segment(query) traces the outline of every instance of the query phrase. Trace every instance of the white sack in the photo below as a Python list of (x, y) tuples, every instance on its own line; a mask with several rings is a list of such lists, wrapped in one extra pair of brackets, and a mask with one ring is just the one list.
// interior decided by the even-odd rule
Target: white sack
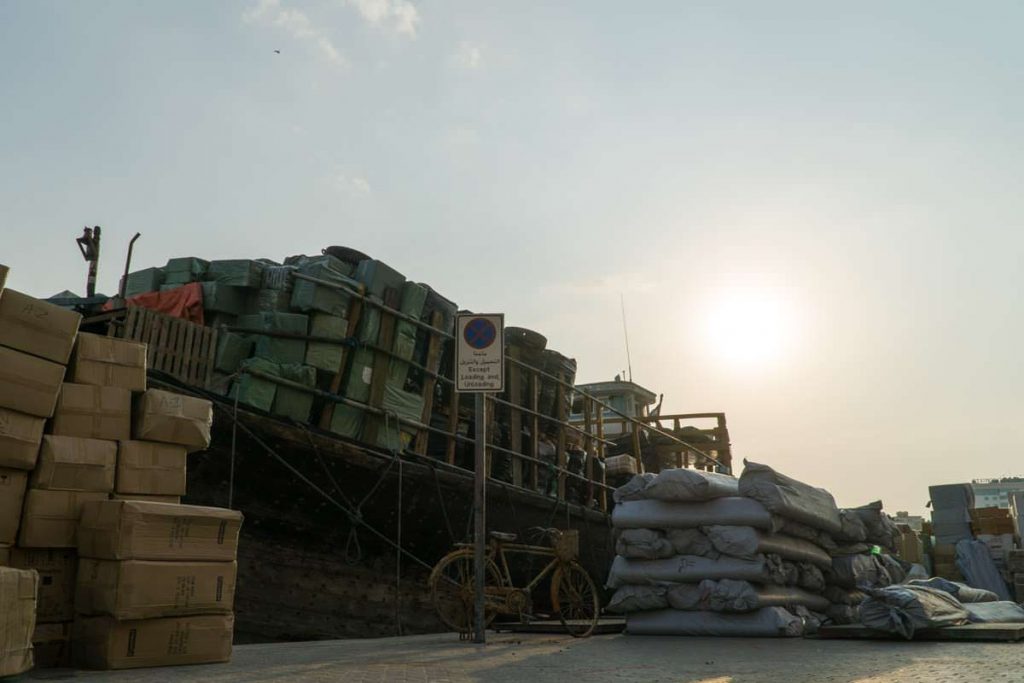
[(659, 610), (628, 615), (626, 623), (626, 633), (633, 635), (676, 635), (709, 636), (763, 637), (800, 636), (803, 632), (803, 621), (781, 607), (769, 607), (753, 612), (742, 614), (724, 614), (706, 611)]
[(734, 476), (685, 468), (663, 469), (644, 490), (644, 498), (680, 502), (696, 502), (731, 496), (738, 496), (738, 481)]
[(745, 468), (739, 480), (740, 495), (760, 501), (770, 512), (829, 533), (834, 536), (842, 531), (838, 509), (832, 495), (824, 489), (813, 487), (779, 473), (767, 466), (744, 460)]
[(770, 581), (771, 577), (765, 557), (761, 557), (756, 560), (745, 560), (734, 558), (711, 559), (697, 556), (678, 556), (668, 559), (646, 560), (637, 560), (616, 556), (612, 564), (606, 586), (612, 590), (624, 585), (648, 585), (666, 582), (685, 583), (696, 583), (703, 579), (740, 579), (761, 583)]
[(768, 530), (772, 530), (772, 517), (762, 505), (755, 500), (739, 497), (725, 497), (703, 502), (684, 503), (649, 500), (638, 500), (623, 502), (615, 506), (612, 512), (612, 524), (618, 528), (646, 528), (663, 529), (696, 528), (711, 524), (747, 526)]
[(616, 542), (616, 553), (629, 558), (646, 559), (654, 559), (671, 557), (676, 554), (672, 543), (667, 540), (663, 532), (649, 529), (623, 529), (618, 535)]
[(643, 499), (645, 490), (656, 477), (655, 473), (641, 473), (633, 476), (625, 485), (619, 487), (613, 491), (613, 499), (615, 503), (626, 501)]
[(702, 529), (716, 549), (723, 554), (748, 559), (752, 559), (759, 554), (774, 553), (787, 560), (798, 562), (809, 562), (825, 568), (831, 567), (831, 557), (819, 547), (803, 539), (777, 534), (771, 534), (749, 527), (714, 525)]
[(625, 585), (616, 590), (605, 609), (609, 612), (623, 614), (648, 610), (663, 609), (668, 607), (667, 593), (668, 587), (664, 585), (649, 585), (645, 586)]
[(964, 624), (968, 622), (968, 612), (958, 600), (946, 592), (922, 586), (894, 585), (869, 591), (869, 597), (860, 606), (860, 620), (867, 627), (901, 635), (908, 640), (913, 638), (915, 631)]

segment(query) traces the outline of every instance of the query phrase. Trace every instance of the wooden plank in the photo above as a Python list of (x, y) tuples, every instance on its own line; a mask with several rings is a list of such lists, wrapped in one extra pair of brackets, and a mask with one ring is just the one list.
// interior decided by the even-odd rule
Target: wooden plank
[[(420, 422), (426, 425), (430, 425), (430, 420), (433, 410), (433, 403), (437, 380), (434, 376), (426, 375), (424, 379), (423, 395), (424, 401), (424, 408), (422, 412)], [(439, 368), (442, 346), (441, 335), (431, 332), (429, 336), (426, 367), (431, 373), (437, 373)], [(428, 430), (418, 430), (413, 451), (421, 455), (426, 454), (429, 434)], [(432, 314), (430, 322), (433, 327), (440, 329), (443, 321), (443, 316), (438, 310)]]
[(200, 368), (202, 375), (202, 386), (209, 386), (212, 381), (213, 375), (213, 371), (219, 331), (215, 329), (210, 331), (206, 336), (206, 352), (200, 357), (205, 359), (205, 367)]
[[(1000, 641), (1005, 642), (1016, 642), (1024, 640), (1024, 623), (1012, 623), (1010, 624), (973, 624), (935, 629), (922, 630), (915, 632), (913, 640), (940, 641), (982, 642)], [(850, 625), (822, 626), (816, 636), (823, 639), (869, 639), (906, 640), (900, 635), (868, 628), (859, 623)]]
[[(351, 296), (348, 310), (346, 335), (349, 339), (355, 337), (362, 316), (363, 306), (362, 298)], [(350, 351), (348, 347), (343, 346), (339, 355), (339, 366), (332, 378), (330, 384), (330, 392), (338, 395), (350, 355)], [(328, 403), (321, 412), (320, 429), (329, 430), (333, 415), (335, 403)], [(364, 287), (360, 287), (360, 294), (365, 293)]]
[(156, 345), (157, 351), (154, 366), (161, 371), (166, 371), (166, 342), (169, 332), (169, 324), (166, 320), (153, 316), (153, 325), (155, 329)]
[[(397, 289), (387, 289), (385, 293), (384, 302), (387, 307), (380, 309), (381, 321), (377, 344), (382, 349), (391, 350), (393, 346), (397, 320), (393, 310), (398, 308), (400, 295)], [(374, 352), (373, 366), (369, 397), (367, 404), (372, 407), (381, 408), (391, 359), (384, 353)], [(379, 420), (368, 420), (364, 422), (362, 441), (373, 444), (377, 442), (377, 436), (381, 425)]]
[(179, 378), (180, 366), (183, 354), (181, 352), (180, 343), (185, 327), (185, 323), (180, 319), (175, 319), (170, 322), (169, 334), (167, 344), (168, 352), (167, 367), (167, 371), (172, 375)]
[[(177, 366), (176, 374), (184, 381), (191, 383), (195, 383), (191, 371), (195, 363), (196, 358), (194, 353), (194, 349), (197, 333), (197, 326), (190, 324), (184, 329), (184, 336), (179, 346), (181, 355), (180, 361)], [(201, 329), (198, 334), (201, 335)]]

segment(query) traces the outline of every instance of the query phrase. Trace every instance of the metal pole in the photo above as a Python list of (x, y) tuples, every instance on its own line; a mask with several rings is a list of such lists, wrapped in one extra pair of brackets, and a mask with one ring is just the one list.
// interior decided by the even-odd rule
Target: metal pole
[(474, 643), (485, 643), (485, 609), (484, 602), (486, 527), (485, 510), (486, 488), (486, 423), (485, 394), (479, 391), (475, 396), (475, 464), (474, 487), (474, 568), (475, 572)]

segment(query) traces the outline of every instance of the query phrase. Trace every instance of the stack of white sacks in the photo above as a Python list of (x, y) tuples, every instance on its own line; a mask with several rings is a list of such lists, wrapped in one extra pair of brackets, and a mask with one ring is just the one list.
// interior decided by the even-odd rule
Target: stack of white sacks
[(612, 519), (617, 535), (617, 554), (608, 579), (608, 588), (615, 590), (607, 610), (627, 615), (627, 632), (634, 634), (684, 635), (797, 636), (815, 628), (832, 615), (854, 614), (863, 594), (855, 590), (894, 582), (887, 572), (883, 582), (864, 568), (891, 565), (906, 573), (895, 558), (883, 559), (873, 553), (865, 518), (878, 528), (872, 538), (880, 537), (885, 516), (879, 504), (855, 510), (839, 510), (830, 492), (803, 484), (762, 465), (748, 462), (741, 477), (684, 469), (663, 470), (660, 474), (641, 474), (616, 491)]

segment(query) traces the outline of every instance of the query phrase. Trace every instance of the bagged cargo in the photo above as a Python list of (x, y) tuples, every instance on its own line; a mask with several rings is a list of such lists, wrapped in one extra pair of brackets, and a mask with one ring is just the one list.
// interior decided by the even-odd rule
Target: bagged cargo
[(713, 558), (719, 557), (720, 553), (716, 550), (708, 537), (699, 529), (671, 529), (666, 532), (666, 539), (671, 545), (677, 555), (695, 555)]
[(233, 373), (237, 371), (243, 362), (250, 357), (253, 351), (254, 343), (251, 337), (245, 336), (231, 332), (221, 331), (218, 336), (217, 347), (214, 364), (215, 370), (227, 373)]
[(671, 609), (635, 613), (627, 616), (626, 633), (632, 635), (669, 635), (755, 637), (793, 637), (803, 635), (803, 620), (780, 607), (769, 607), (745, 614), (725, 614), (708, 611), (683, 611)]
[(146, 390), (147, 352), (146, 344), (127, 340), (87, 333), (78, 334), (69, 374), (69, 381), (73, 383), (117, 387), (133, 391), (142, 391)]
[(739, 480), (739, 489), (740, 495), (757, 500), (770, 512), (827, 532), (833, 535), (841, 533), (842, 527), (839, 516), (839, 512), (832, 495), (824, 489), (810, 486), (777, 472), (770, 467), (744, 460), (745, 468)]
[(163, 267), (165, 285), (181, 285), (199, 281), (204, 277), (209, 265), (208, 261), (193, 257), (176, 257), (168, 260), (167, 264)]
[(697, 503), (675, 503), (656, 500), (640, 500), (621, 502), (612, 511), (612, 524), (618, 528), (653, 528), (664, 529), (701, 527), (712, 523), (737, 526), (749, 526), (772, 531), (772, 516), (760, 503), (752, 499), (739, 497), (725, 497)]
[(929, 494), (933, 510), (942, 510), (954, 508), (968, 509), (976, 507), (973, 489), (970, 484), (948, 484), (944, 485), (929, 486)]
[(134, 439), (139, 440), (173, 443), (185, 446), (191, 451), (206, 449), (209, 445), (212, 422), (212, 405), (210, 401), (165, 391), (151, 389), (143, 393), (136, 402)]
[(644, 498), (680, 502), (706, 501), (717, 498), (738, 496), (738, 480), (734, 477), (727, 475), (686, 468), (663, 469), (644, 490)]
[(225, 662), (231, 659), (234, 620), (233, 615), (206, 615), (140, 620), (117, 621), (109, 617), (79, 618), (73, 627), (74, 657), (77, 666), (94, 669), (117, 669)]
[(908, 585), (923, 586), (947, 592), (957, 598), (962, 604), (999, 601), (998, 597), (994, 592), (969, 586), (963, 583), (953, 581), (939, 577), (934, 577), (927, 579), (917, 579), (908, 581)]
[(667, 558), (677, 554), (672, 544), (665, 537), (663, 532), (645, 529), (627, 529), (620, 532), (616, 541), (616, 553), (626, 558), (647, 559)]
[(625, 585), (616, 590), (605, 608), (609, 613), (624, 614), (648, 610), (664, 609), (668, 607), (668, 601), (666, 597), (668, 587), (664, 585), (647, 585), (641, 586)]
[(850, 509), (850, 511), (857, 515), (863, 523), (867, 532), (866, 538), (867, 542), (885, 547), (890, 550), (896, 550), (899, 546), (900, 532), (893, 521), (883, 511), (883, 505), (881, 501), (876, 501), (863, 506)]
[(31, 487), (37, 489), (108, 492), (113, 491), (117, 449), (116, 442), (92, 439), (48, 435), (43, 438), (38, 463), (31, 477)]
[(644, 492), (649, 485), (653, 482), (657, 475), (653, 473), (647, 473), (635, 474), (626, 484), (617, 488), (613, 491), (613, 499), (615, 503), (629, 501), (640, 500), (644, 498)]
[(209, 262), (205, 275), (207, 280), (228, 286), (251, 288), (258, 288), (262, 285), (264, 264), (254, 260), (240, 259), (231, 259), (227, 260), (213, 260)]
[(124, 294), (125, 298), (131, 298), (141, 294), (158, 291), (163, 284), (164, 278), (164, 272), (162, 268), (152, 267), (129, 273), (122, 283), (124, 288)]
[(785, 559), (797, 562), (809, 562), (827, 568), (831, 567), (831, 559), (828, 554), (809, 541), (779, 534), (769, 534), (751, 527), (714, 525), (701, 528), (717, 551), (725, 555), (747, 559), (752, 559), (761, 554), (774, 553)]
[(987, 590), (996, 594), (1000, 600), (1013, 600), (1009, 590), (984, 543), (971, 540), (961, 540), (956, 543), (956, 563), (969, 585)]
[(888, 572), (875, 554), (862, 555), (838, 556), (832, 558), (832, 569), (830, 575), (830, 582), (845, 589), (851, 589), (869, 587), (881, 587), (890, 585), (893, 581)]
[(65, 372), (65, 366), (1, 346), (0, 347), (0, 407), (35, 416), (47, 418), (53, 415)]
[(261, 312), (262, 313), (238, 316), (237, 326), (245, 330), (250, 330), (255, 342), (254, 354), (274, 363), (303, 363), (307, 342), (303, 339), (258, 335), (259, 331), (286, 333), (305, 336), (308, 330), (308, 316), (302, 314)]
[(844, 589), (834, 585), (827, 585), (821, 593), (830, 603), (855, 606), (860, 604), (867, 598), (867, 594), (857, 589)]
[(201, 283), (204, 310), (208, 312), (225, 314), (229, 316), (239, 316), (245, 314), (249, 307), (250, 293), (247, 289), (224, 284), (217, 282), (206, 281)]
[(786, 607), (799, 605), (820, 611), (828, 608), (829, 601), (820, 595), (815, 595), (799, 588), (774, 585), (764, 585), (756, 586), (748, 582), (727, 579), (718, 581), (702, 581), (700, 585), (711, 584), (705, 587), (707, 597), (705, 603), (708, 609), (718, 612), (747, 612), (766, 607)]
[(859, 612), (861, 621), (866, 627), (900, 635), (909, 640), (918, 630), (940, 628), (968, 623), (968, 612), (958, 600), (946, 592), (921, 586), (895, 585), (883, 588), (870, 590), (868, 599), (861, 604)]
[(705, 579), (739, 579), (761, 583), (771, 582), (772, 577), (764, 557), (753, 560), (744, 560), (736, 558), (723, 558), (713, 559), (696, 556), (678, 556), (666, 559), (646, 560), (637, 560), (616, 556), (613, 562), (606, 585), (610, 588), (617, 588), (623, 585), (646, 585), (669, 582), (684, 583), (693, 583)]
[(862, 520), (855, 511), (847, 509), (839, 509), (841, 529), (836, 539), (845, 543), (858, 543), (867, 540), (867, 528)]
[(963, 605), (967, 612), (970, 623), (1019, 623), (1024, 624), (1024, 608), (1012, 601), (994, 601), (965, 604)]
[(6, 468), (32, 470), (36, 463), (45, 423), (44, 419), (0, 407), (0, 468)]
[(797, 562), (798, 578), (795, 585), (806, 590), (816, 593), (821, 593), (824, 589), (826, 585), (826, 580), (823, 572), (820, 567), (815, 564), (807, 562)]
[(30, 670), (33, 666), (32, 636), (35, 628), (36, 616), (36, 600), (39, 578), (35, 572), (4, 567), (0, 567), (0, 678), (17, 675)]
[(79, 313), (72, 311), (7, 288), (0, 291), (0, 345), (64, 365), (68, 362), (82, 317)]

